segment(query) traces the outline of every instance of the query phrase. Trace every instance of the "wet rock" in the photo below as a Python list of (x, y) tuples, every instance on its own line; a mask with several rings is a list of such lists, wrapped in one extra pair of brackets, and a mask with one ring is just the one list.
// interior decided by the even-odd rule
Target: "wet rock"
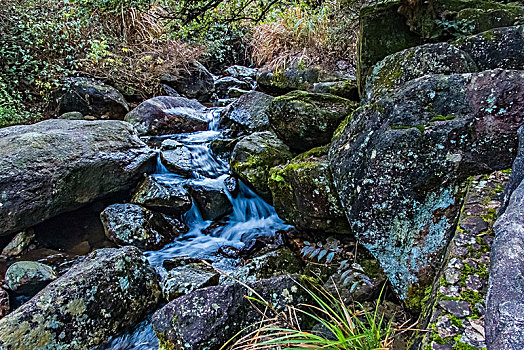
[(233, 138), (226, 138), (224, 139), (216, 139), (211, 142), (210, 147), (213, 153), (217, 156), (224, 159), (229, 159), (234, 148), (238, 140), (237, 138), (231, 139)]
[(350, 80), (327, 82), (315, 83), (313, 87), (312, 92), (317, 93), (325, 93), (334, 95), (348, 99), (354, 101), (358, 101), (359, 99), (358, 87), (356, 81), (352, 79)]
[(131, 200), (131, 203), (143, 206), (149, 209), (171, 215), (182, 215), (190, 209), (192, 204), (191, 198), (187, 190), (184, 186), (185, 183), (181, 180), (179, 181), (167, 179), (153, 175), (151, 175), (146, 177), (137, 189)]
[(0, 218), (0, 235), (5, 235), (23, 230), (59, 214), (77, 209), (96, 200), (134, 187), (142, 175), (153, 170), (155, 153), (141, 141), (130, 124), (119, 121), (83, 121), (50, 120), (31, 125), (9, 127), (0, 130)]
[(7, 315), (11, 310), (9, 296), (8, 292), (1, 288), (0, 289), (0, 319)]
[(162, 162), (167, 169), (172, 173), (186, 177), (191, 177), (193, 172), (194, 168), (192, 160), (193, 158), (190, 149), (184, 145), (178, 142), (178, 146), (175, 148), (161, 151), (160, 155)]
[(279, 68), (273, 71), (261, 70), (258, 71), (256, 79), (259, 86), (262, 91), (280, 93), (295, 90), (312, 90), (315, 83), (342, 80), (344, 77), (334, 72), (329, 72), (318, 66), (307, 67), (299, 65), (293, 65), (285, 68)]
[(252, 85), (249, 83), (230, 76), (226, 76), (216, 80), (215, 83), (215, 89), (216, 93), (219, 98), (224, 98), (233, 97), (229, 95), (230, 89), (234, 88), (248, 90), (252, 90)]
[[(219, 348), (238, 332), (255, 322), (260, 320), (260, 315), (244, 296), (252, 294), (241, 284), (236, 283), (231, 285), (211, 287), (200, 289), (174, 300), (155, 313), (152, 320), (154, 329), (160, 343), (160, 348), (211, 349)], [(307, 301), (306, 293), (290, 276), (283, 276), (248, 284), (255, 292), (274, 306), (279, 311), (284, 309), (286, 305), (299, 303)]]
[(32, 299), (7, 316), (0, 320), (0, 348), (18, 350), (41, 348), (87, 350), (106, 341), (110, 337), (134, 325), (156, 306), (161, 293), (155, 273), (139, 250), (133, 246), (119, 249), (103, 249), (93, 252), (83, 261), (75, 265), (64, 275), (50, 284)]
[(366, 79), (370, 74), (374, 65), (388, 56), (402, 50), (422, 44), (422, 39), (410, 30), (409, 26), (406, 25), (406, 19), (399, 12), (400, 3), (395, 2), (387, 2), (387, 3), (371, 6), (364, 7), (360, 12), (359, 20), (360, 26), (357, 49), (357, 67), (359, 90), (363, 93)]
[(367, 79), (365, 97), (369, 100), (376, 98), (382, 98), (386, 94), (399, 88), (409, 81), (423, 76), (429, 74), (444, 74), (476, 72), (478, 69), (475, 63), (467, 53), (447, 43), (438, 43), (434, 44), (428, 44), (406, 49), (388, 56), (374, 66), (371, 74)]
[(53, 269), (49, 266), (38, 262), (28, 261), (20, 261), (12, 264), (8, 269), (5, 276), (5, 281), (7, 286), (10, 290), (18, 295), (22, 295), (31, 297), (37, 293), (52, 281), (56, 279), (57, 276)]
[(266, 111), (266, 109), (274, 98), (261, 92), (251, 92), (242, 96), (242, 97), (222, 111), (218, 127), (221, 129), (229, 129), (228, 135), (234, 137), (260, 131), (265, 131), (269, 129), (269, 120)]
[(15, 236), (10, 242), (2, 251), (1, 256), (12, 257), (20, 255), (30, 244), (34, 238), (35, 234), (33, 230), (29, 229), (16, 234)]
[(236, 144), (231, 157), (230, 163), (232, 171), (253, 188), (260, 195), (266, 200), (270, 201), (271, 195), (268, 185), (269, 173), (271, 168), (278, 165), (286, 162), (293, 157), (288, 147), (272, 132), (266, 131), (264, 132), (258, 132), (243, 138)]
[(188, 294), (198, 289), (206, 287), (218, 285), (219, 279), (219, 273), (217, 272), (211, 267), (201, 262), (188, 262), (172, 268), (171, 268), (162, 279), (161, 284), (162, 292), (164, 297), (167, 301), (171, 301), (183, 295)]
[(65, 92), (63, 96), (61, 96), (58, 109), (60, 114), (71, 112), (79, 112), (83, 115), (90, 115), (104, 119), (113, 119), (122, 120), (127, 112), (129, 112), (129, 107), (123, 96), (119, 91), (112, 87), (95, 80), (86, 78), (74, 78), (67, 82), (68, 86), (64, 88)]
[(84, 118), (83, 114), (79, 112), (66, 112), (59, 116), (59, 119), (74, 120), (83, 120)]
[(208, 101), (214, 92), (214, 80), (212, 75), (200, 62), (195, 62), (180, 71), (177, 77), (169, 75), (164, 76), (161, 81), (163, 83), (173, 88), (182, 95), (188, 98), (195, 98), (201, 101)]
[(233, 65), (235, 66), (231, 66), (226, 69), (226, 73), (235, 78), (239, 79), (243, 79), (248, 78), (255, 79), (257, 74), (258, 69), (254, 68), (250, 68), (238, 65)]
[(193, 181), (187, 185), (189, 191), (204, 220), (213, 220), (224, 216), (232, 212), (233, 207), (224, 187), (224, 182), (220, 181)]
[(350, 229), (344, 210), (341, 205), (333, 181), (327, 158), (327, 147), (313, 149), (298, 156), (285, 165), (281, 165), (271, 169), (268, 185), (272, 192), (273, 204), (279, 216), (299, 229), (335, 233), (349, 233)]
[(195, 100), (191, 100), (183, 97), (158, 96), (143, 102), (125, 116), (125, 120), (135, 126), (140, 135), (160, 135), (184, 133), (207, 130), (208, 124), (204, 114), (205, 107)]
[(187, 226), (174, 217), (169, 219), (162, 214), (152, 211), (134, 204), (114, 204), (105, 209), (100, 215), (107, 238), (120, 245), (132, 245), (144, 250), (157, 250), (170, 243), (179, 235), (187, 232)]
[(413, 294), (422, 293), (435, 275), (435, 269), (440, 265), (443, 251), (450, 239), (462, 204), (463, 184), (468, 176), (508, 168), (516, 152), (516, 131), (522, 120), (524, 101), (518, 91), (523, 90), (524, 74), (517, 71), (494, 70), (475, 74), (437, 75), (423, 77), (409, 83), (395, 95), (358, 110), (337, 135), (331, 146), (329, 157), (336, 187), (352, 228), (359, 240), (380, 262), (400, 298), (406, 299)]
[(464, 38), (454, 43), (459, 48), (469, 54), (481, 70), (485, 70), (499, 68), (520, 70), (524, 69), (524, 52), (522, 48), (524, 45), (524, 26), (513, 26), (509, 27), (497, 28), (485, 32)]
[(314, 147), (322, 146), (330, 142), (334, 132), (341, 121), (356, 109), (357, 105), (356, 103), (337, 96), (326, 94), (318, 94), (301, 91), (295, 91), (275, 98), (268, 107), (267, 112), (271, 126), (279, 136), (290, 148), (302, 151), (306, 151)]
[(251, 92), (250, 90), (244, 90), (239, 88), (233, 87), (228, 90), (228, 96), (232, 99), (238, 98)]
[(489, 229), (488, 223), (481, 217), (475, 216), (473, 217), (468, 218), (462, 222), (461, 223), (461, 228), (465, 230), (467, 232), (472, 234), (476, 236), (485, 231)]
[[(232, 277), (243, 282), (252, 282), (263, 279), (279, 276), (300, 273), (303, 268), (303, 264), (299, 257), (288, 248), (286, 246), (281, 248), (272, 250), (270, 249), (266, 249), (259, 253), (248, 263), (235, 269), (231, 274)], [(236, 282), (227, 276), (221, 276), (221, 284), (230, 284)], [(244, 252), (240, 251), (238, 256), (250, 256)]]

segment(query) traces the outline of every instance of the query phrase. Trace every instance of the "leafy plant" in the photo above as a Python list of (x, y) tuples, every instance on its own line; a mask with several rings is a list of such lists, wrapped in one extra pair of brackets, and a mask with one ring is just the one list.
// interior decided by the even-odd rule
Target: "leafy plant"
[(316, 258), (319, 263), (324, 259), (327, 264), (332, 262), (336, 254), (340, 252), (339, 242), (336, 240), (330, 240), (324, 245), (320, 242), (315, 243), (311, 243), (308, 241), (304, 241), (304, 246), (301, 251), (301, 255), (305, 258), (314, 259)]
[[(360, 304), (350, 307), (344, 304), (340, 297), (336, 297), (320, 287), (314, 287), (310, 289), (303, 287), (312, 299), (313, 304), (305, 304), (290, 308), (285, 312), (278, 314), (271, 318), (267, 317), (259, 323), (252, 326), (253, 330), (236, 341), (229, 349), (236, 350), (283, 349), (291, 350), (308, 349), (353, 350), (368, 350), (391, 349), (392, 341), (394, 332), (391, 326), (391, 321), (386, 321), (384, 315), (379, 313), (380, 296), (374, 311), (368, 311)], [(314, 321), (318, 326), (319, 331), (311, 331), (301, 330), (299, 317), (307, 318)], [(251, 298), (264, 305), (269, 305), (263, 300)]]

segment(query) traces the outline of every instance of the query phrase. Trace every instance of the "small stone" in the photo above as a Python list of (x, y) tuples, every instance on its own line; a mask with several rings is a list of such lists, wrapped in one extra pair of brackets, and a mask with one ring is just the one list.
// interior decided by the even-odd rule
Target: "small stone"
[(453, 337), (459, 333), (459, 328), (452, 324), (451, 319), (447, 316), (443, 316), (437, 321), (436, 325), (437, 331), (439, 336), (444, 339), (449, 337)]
[(461, 270), (464, 266), (461, 260), (457, 258), (452, 258), (448, 263), (448, 268), (452, 268), (454, 269)]
[(453, 256), (455, 256), (459, 257), (467, 255), (469, 252), (468, 248), (467, 247), (459, 246), (453, 246), (452, 250)]
[(464, 301), (450, 300), (443, 300), (439, 302), (439, 305), (446, 311), (457, 317), (462, 318), (466, 317), (471, 315), (471, 311), (470, 307), (468, 303)]
[(20, 261), (22, 262), (17, 262), (11, 265), (6, 272), (5, 279), (7, 287), (12, 291), (18, 294), (31, 296), (35, 294), (43, 288), (50, 282), (56, 279), (57, 276), (53, 269), (49, 266), (38, 262), (30, 261)]
[(444, 273), (446, 281), (451, 284), (455, 284), (460, 280), (461, 272), (455, 269), (447, 269)]
[(476, 302), (475, 307), (478, 311), (480, 315), (481, 316), (485, 315), (486, 309), (485, 305), (482, 303), (477, 303)]
[(476, 270), (478, 267), (478, 263), (472, 259), (469, 259), (469, 258), (465, 260), (464, 263), (470, 266), (472, 269)]
[(466, 283), (466, 288), (477, 291), (481, 289), (483, 286), (483, 284), (478, 275), (472, 275), (468, 276), (465, 283)]
[(466, 214), (472, 216), (478, 216), (487, 215), (488, 213), (487, 209), (485, 207), (478, 204), (474, 204), (476, 205), (473, 205), (467, 209), (466, 210)]
[(456, 298), (460, 297), (459, 288), (460, 287), (454, 286), (450, 286), (446, 287), (442, 286), (439, 288), (439, 292), (442, 294), (447, 297)]
[(17, 234), (16, 235), (7, 246), (3, 249), (2, 254), (4, 256), (11, 257), (20, 255), (24, 249), (25, 250), (28, 247), (35, 236), (34, 232), (31, 230), (26, 230), (28, 231), (23, 231)]
[(460, 225), (461, 228), (470, 233), (476, 235), (488, 230), (489, 228), (488, 224), (483, 218), (475, 216), (476, 217), (469, 217), (463, 221)]
[(456, 235), (455, 242), (458, 246), (467, 246), (476, 243), (476, 241), (475, 236), (470, 235), (461, 233)]
[(8, 292), (1, 288), (0, 289), (0, 319), (7, 315), (10, 311), (10, 304)]
[(431, 347), (432, 345), (432, 350), (453, 350), (453, 348), (449, 345), (443, 344), (439, 344), (435, 342), (432, 342)]

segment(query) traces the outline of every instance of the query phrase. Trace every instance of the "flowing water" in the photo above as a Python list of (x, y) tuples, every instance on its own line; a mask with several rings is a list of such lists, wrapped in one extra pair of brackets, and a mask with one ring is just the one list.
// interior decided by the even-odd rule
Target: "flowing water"
[[(163, 136), (162, 140), (169, 139), (176, 140), (191, 150), (192, 162), (195, 166), (191, 176), (197, 181), (208, 186), (224, 189), (233, 208), (232, 213), (224, 219), (226, 224), (210, 232), (203, 231), (211, 225), (213, 221), (204, 221), (195, 203), (183, 218), (189, 228), (189, 232), (179, 237), (173, 242), (159, 251), (150, 251), (144, 253), (153, 266), (161, 266), (163, 261), (178, 256), (188, 256), (198, 258), (204, 258), (213, 260), (215, 265), (227, 270), (234, 266), (231, 259), (219, 258), (213, 254), (222, 246), (233, 246), (239, 249), (248, 241), (258, 235), (274, 235), (276, 231), (289, 228), (277, 215), (273, 207), (268, 204), (244, 184), (240, 180), (238, 194), (234, 196), (229, 191), (225, 183), (230, 174), (229, 166), (225, 161), (214, 156), (209, 147), (210, 142), (221, 136), (221, 131), (217, 129), (220, 108), (210, 108), (207, 115), (210, 122), (210, 130), (194, 133)], [(102, 349), (121, 350), (141, 350), (158, 349), (158, 342), (152, 328), (150, 317), (132, 331), (112, 340)], [(154, 176), (163, 182), (178, 182), (187, 180), (168, 171), (158, 158), (157, 164)]]

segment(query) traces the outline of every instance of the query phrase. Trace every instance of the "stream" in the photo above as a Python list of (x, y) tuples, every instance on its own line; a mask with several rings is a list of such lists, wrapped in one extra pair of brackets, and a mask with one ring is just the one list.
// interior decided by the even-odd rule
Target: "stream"
[[(284, 230), (290, 227), (279, 218), (273, 207), (268, 204), (247, 186), (239, 180), (239, 189), (236, 195), (231, 194), (226, 185), (225, 181), (230, 175), (229, 163), (215, 156), (210, 149), (210, 143), (221, 136), (222, 131), (217, 129), (221, 108), (210, 108), (206, 114), (209, 121), (209, 130), (193, 133), (164, 136), (156, 138), (161, 141), (168, 139), (178, 141), (190, 149), (193, 157), (193, 163), (197, 165), (192, 175), (196, 182), (223, 189), (232, 205), (233, 209), (232, 213), (223, 220), (226, 224), (210, 232), (204, 232), (213, 222), (204, 220), (195, 203), (183, 217), (184, 222), (189, 226), (189, 232), (176, 238), (174, 242), (157, 251), (149, 251), (144, 253), (153, 266), (161, 266), (164, 260), (179, 256), (186, 256), (212, 260), (214, 266), (226, 271), (234, 269), (235, 260), (219, 257), (214, 254), (222, 246), (232, 246), (240, 249), (244, 244), (256, 236), (267, 235), (273, 235), (279, 230)], [(100, 349), (109, 350), (141, 350), (158, 349), (158, 342), (151, 325), (151, 314), (148, 318), (129, 332), (112, 339)], [(158, 158), (154, 176), (163, 182), (170, 182), (187, 181), (187, 179), (169, 172)]]

